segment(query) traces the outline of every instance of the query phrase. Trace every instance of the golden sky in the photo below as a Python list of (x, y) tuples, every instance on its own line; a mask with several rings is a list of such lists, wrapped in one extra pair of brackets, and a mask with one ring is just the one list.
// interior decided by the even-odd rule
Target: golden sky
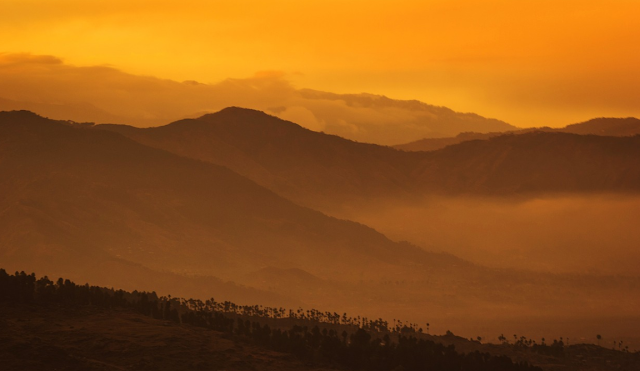
[(0, 0), (0, 52), (57, 56), (68, 64), (78, 66), (108, 65), (135, 75), (147, 75), (180, 81), (194, 80), (206, 83), (218, 83), (227, 78), (248, 78), (260, 71), (280, 71), (294, 86), (340, 93), (376, 93), (399, 99), (414, 99), (464, 112), (475, 112), (484, 116), (498, 118), (518, 126), (561, 126), (599, 116), (640, 116), (640, 28), (638, 24), (640, 1), (539, 0), (355, 1), (141, 0)]

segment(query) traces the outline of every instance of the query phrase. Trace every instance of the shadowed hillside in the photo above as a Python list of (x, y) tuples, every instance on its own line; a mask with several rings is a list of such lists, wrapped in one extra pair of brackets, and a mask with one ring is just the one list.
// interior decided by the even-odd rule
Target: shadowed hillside
[(75, 283), (61, 278), (55, 281), (22, 272), (10, 275), (0, 268), (0, 345), (0, 360), (6, 370), (40, 370), (44, 368), (90, 370), (133, 368), (138, 369), (171, 370), (188, 368), (199, 369), (250, 369), (255, 370), (326, 369), (391, 371), (401, 368), (410, 370), (475, 371), (594, 370), (635, 370), (640, 362), (640, 353), (617, 341), (612, 349), (563, 339), (539, 343), (533, 339), (515, 335), (513, 341), (501, 335), (501, 345), (483, 342), (481, 337), (466, 339), (447, 331), (446, 335), (433, 335), (418, 324), (394, 320), (393, 324), (381, 318), (371, 319), (309, 309), (292, 310), (254, 305), (239, 306), (235, 303), (159, 296), (154, 292), (129, 292)]
[(418, 194), (409, 176), (416, 155), (406, 154), (387, 147), (355, 142), (331, 135), (311, 131), (291, 122), (281, 120), (258, 111), (232, 107), (195, 119), (181, 120), (162, 127), (141, 129), (120, 125), (100, 125), (95, 128), (119, 132), (141, 143), (185, 156), (225, 166), (288, 198), (313, 206), (319, 206), (327, 202), (340, 204), (389, 194), (400, 198)]
[(609, 136), (632, 136), (640, 134), (640, 120), (633, 117), (629, 117), (627, 118), (596, 118), (582, 123), (572, 124), (557, 130), (562, 132), (587, 135), (586, 134)]
[[(27, 112), (9, 112), (0, 114), (0, 173), (2, 258), (8, 268), (22, 265), (57, 274), (64, 274), (111, 285), (143, 284), (158, 276), (165, 284), (158, 289), (174, 289), (182, 283), (191, 290), (199, 276), (215, 276), (228, 280), (245, 279), (247, 274), (267, 267), (302, 269), (321, 278), (349, 282), (386, 276), (395, 277), (470, 265), (449, 255), (427, 253), (412, 245), (394, 243), (372, 229), (357, 223), (335, 219), (297, 205), (223, 167), (182, 157), (142, 145), (115, 133), (85, 129), (46, 119)], [(204, 279), (197, 286), (204, 291), (210, 280)]]
[(522, 134), (534, 131), (559, 132), (586, 135), (615, 136), (632, 136), (640, 134), (640, 120), (631, 117), (629, 118), (597, 118), (582, 123), (572, 124), (565, 127), (556, 129), (547, 127), (516, 130), (507, 132), (492, 132), (488, 133), (470, 132), (461, 133), (454, 137), (436, 138), (426, 138), (408, 143), (404, 144), (394, 145), (393, 148), (405, 151), (431, 151), (441, 149), (447, 146), (461, 143), (466, 141), (480, 139), (482, 140), (506, 134)]
[(503, 195), (520, 194), (566, 192), (608, 192), (613, 191), (637, 193), (640, 189), (640, 136), (630, 137), (606, 137), (591, 135), (579, 135), (563, 133), (534, 132), (518, 135), (505, 135), (485, 140), (475, 140), (448, 147), (438, 151), (426, 153), (421, 165), (414, 172), (415, 179), (421, 183), (425, 189), (450, 193)]
[[(544, 323), (562, 333), (567, 313), (581, 325), (581, 332), (594, 332), (595, 319), (610, 313), (615, 302), (616, 331), (636, 331), (631, 321), (637, 316), (630, 308), (637, 308), (637, 279), (624, 277), (552, 275), (512, 270), (486, 269), (444, 253), (429, 253), (408, 243), (395, 243), (363, 224), (336, 219), (297, 205), (226, 168), (152, 148), (115, 133), (66, 122), (48, 120), (27, 112), (12, 112), (0, 114), (0, 211), (0, 256), (7, 269), (36, 269), (48, 274), (93, 281), (102, 285), (145, 289), (158, 278), (158, 291), (201, 297), (235, 294), (234, 300), (270, 303), (305, 303), (321, 309), (341, 308), (376, 318), (401, 316), (410, 320), (456, 324), (452, 330), (479, 333), (478, 328), (514, 320), (528, 332)], [(415, 161), (413, 172), (403, 171), (423, 188), (443, 192), (420, 166), (440, 159), (421, 154), (408, 154), (379, 146), (359, 144), (310, 132), (275, 119), (262, 136), (278, 130), (315, 136), (298, 146), (300, 154), (280, 163), (283, 174), (293, 174), (298, 157), (310, 166), (321, 157), (315, 152), (305, 154), (304, 148), (321, 148), (326, 142), (335, 143), (338, 152), (366, 162), (365, 152), (386, 162), (385, 154)], [(287, 143), (298, 138), (297, 134), (273, 145), (254, 138), (241, 152), (256, 162), (262, 157), (251, 150), (273, 147), (270, 169), (279, 169), (275, 158), (286, 155)], [(168, 126), (161, 130), (183, 130), (184, 122)], [(206, 127), (212, 123), (196, 120), (185, 122)], [(228, 280), (247, 285), (235, 291)], [(517, 322), (535, 315), (536, 321)], [(302, 281), (310, 284), (306, 290), (299, 285)], [(251, 116), (264, 114), (239, 110)], [(256, 134), (263, 126), (254, 126)]]
[[(183, 120), (162, 127), (142, 129), (118, 125), (101, 125), (96, 128), (119, 132), (144, 144), (186, 156), (226, 166), (287, 198), (326, 211), (350, 205), (367, 204), (373, 198), (388, 198), (405, 201), (423, 195), (432, 193), (494, 195), (508, 195), (526, 193), (583, 192), (617, 191), (636, 192), (640, 190), (640, 138), (586, 136), (558, 133), (529, 132), (518, 135), (507, 135), (487, 141), (472, 141), (431, 153), (404, 152), (371, 144), (359, 143), (305, 129), (297, 125), (257, 111), (229, 107), (217, 113), (204, 116), (198, 119)], [(483, 138), (489, 138), (493, 134), (482, 134)]]

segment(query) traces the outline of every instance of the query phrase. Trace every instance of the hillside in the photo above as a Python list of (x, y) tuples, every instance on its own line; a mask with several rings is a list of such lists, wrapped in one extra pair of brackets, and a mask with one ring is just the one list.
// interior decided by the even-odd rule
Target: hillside
[(640, 189), (640, 137), (607, 137), (591, 135), (579, 135), (563, 133), (532, 132), (518, 135), (505, 135), (483, 140), (473, 140), (432, 152), (426, 152), (421, 164), (414, 172), (414, 177), (426, 189), (449, 193), (502, 195), (583, 192), (626, 192), (637, 193)]
[(411, 152), (426, 151), (433, 151), (441, 149), (448, 146), (453, 145), (472, 140), (482, 140), (506, 134), (502, 132), (483, 133), (471, 132), (465, 132), (459, 134), (454, 137), (436, 138), (426, 138), (411, 142), (392, 146), (394, 148), (399, 150)]
[[(236, 301), (278, 305), (306, 305), (328, 310), (346, 310), (375, 318), (400, 316), (412, 320), (437, 324), (454, 323), (453, 331), (492, 337), (506, 323), (516, 331), (536, 334), (540, 326), (553, 326), (553, 335), (576, 334), (588, 337), (606, 322), (617, 333), (630, 338), (637, 328), (638, 285), (635, 277), (550, 275), (512, 269), (495, 269), (476, 265), (443, 252), (428, 252), (406, 242), (394, 242), (365, 225), (331, 217), (297, 205), (222, 166), (152, 148), (115, 133), (66, 122), (48, 120), (26, 111), (0, 114), (0, 258), (7, 269), (30, 269), (103, 285), (131, 289), (154, 289), (160, 292), (205, 299), (214, 296)], [(385, 161), (384, 152), (415, 161), (414, 182), (430, 192), (441, 192), (450, 174), (439, 183), (423, 175), (432, 169), (417, 167), (443, 161), (423, 154), (409, 154), (373, 145), (356, 145), (340, 138), (322, 136), (323, 140), (336, 142), (342, 153), (370, 153)], [(300, 157), (311, 164), (323, 156), (299, 156), (291, 156), (293, 164)], [(273, 153), (284, 156), (288, 147), (281, 142)], [(283, 173), (296, 174), (290, 163), (282, 162)], [(572, 312), (571, 320), (581, 323), (577, 333), (565, 315)], [(315, 135), (291, 125), (285, 129)], [(163, 130), (181, 130), (183, 122)], [(487, 183), (473, 191), (487, 193)], [(610, 320), (611, 304), (616, 303), (615, 314)], [(463, 226), (454, 232), (462, 236), (466, 230)], [(260, 148), (271, 146), (254, 139)], [(248, 149), (242, 151), (260, 158)], [(277, 128), (282, 121), (274, 119)]]
[[(458, 259), (440, 254), (430, 254), (412, 246), (395, 243), (366, 226), (325, 216), (318, 212), (298, 206), (224, 167), (189, 159), (142, 145), (115, 133), (79, 128), (46, 119), (27, 112), (9, 112), (0, 114), (0, 165), (1, 255), (8, 267), (21, 265), (112, 285), (117, 283), (142, 284), (140, 275), (149, 270), (171, 282), (171, 274), (191, 276), (217, 276), (225, 280), (234, 279), (266, 267), (303, 269), (322, 278), (339, 277), (344, 281), (389, 275), (438, 265), (465, 264)], [(108, 274), (113, 269), (120, 271), (118, 275)]]
[(394, 370), (400, 365), (405, 369), (424, 370), (557, 370), (631, 370), (639, 365), (639, 354), (617, 344), (618, 349), (607, 349), (591, 344), (565, 344), (562, 339), (540, 344), (523, 336), (512, 341), (502, 338), (502, 345), (482, 343), (479, 339), (468, 340), (448, 332), (444, 335), (431, 335), (411, 324), (389, 328), (389, 323), (380, 319), (371, 321), (364, 318), (307, 310), (289, 311), (285, 309), (254, 306), (237, 307), (234, 303), (158, 297), (155, 293), (117, 291), (89, 285), (79, 285), (61, 278), (55, 282), (23, 273), (9, 275), (0, 268), (0, 360), (5, 370), (39, 370), (43, 368), (74, 370), (149, 369), (160, 370), (194, 369), (213, 370), (220, 369), (285, 370), (372, 369), (383, 371)]
[(583, 135), (615, 136), (619, 137), (632, 136), (640, 134), (640, 120), (635, 118), (596, 118), (585, 122), (568, 125), (563, 128), (551, 128), (547, 127), (523, 129), (506, 132), (497, 131), (488, 133), (472, 132), (464, 132), (459, 134), (454, 137), (432, 138), (426, 138), (411, 142), (392, 146), (393, 148), (405, 151), (432, 151), (441, 149), (447, 146), (460, 143), (471, 140), (482, 140), (506, 134), (522, 134), (537, 131), (569, 133)]
[[(226, 166), (283, 196), (302, 204), (330, 212), (340, 208), (358, 207), (376, 199), (410, 200), (432, 193), (492, 195), (508, 195), (526, 193), (639, 191), (640, 157), (636, 144), (640, 139), (629, 137), (582, 136), (555, 132), (524, 131), (518, 135), (462, 134), (455, 138), (464, 142), (431, 153), (398, 151), (388, 147), (355, 142), (305, 129), (293, 123), (256, 111), (237, 108), (228, 108), (217, 113), (194, 119), (179, 121), (162, 127), (142, 129), (118, 125), (98, 125), (97, 129), (116, 131), (144, 144), (193, 158)], [(496, 140), (481, 141), (475, 140), (479, 136)]]
[(589, 134), (607, 136), (632, 136), (640, 134), (640, 120), (633, 117), (629, 117), (627, 118), (597, 118), (580, 123), (568, 125), (564, 128), (558, 129), (558, 131), (577, 134), (585, 135)]
[(3, 333), (0, 337), (1, 348), (0, 357), (5, 371), (37, 371), (48, 369), (89, 371), (130, 369), (139, 370), (151, 369), (161, 371), (190, 369), (211, 370), (229, 369), (278, 370), (326, 370), (329, 368), (309, 367), (291, 355), (268, 350), (257, 346), (238, 343), (224, 338), (221, 333), (187, 325), (181, 326), (154, 319), (126, 310), (108, 310), (92, 307), (70, 308), (46, 308), (35, 306), (8, 307), (0, 305)]
[(118, 132), (148, 146), (159, 148), (184, 156), (225, 166), (285, 197), (307, 205), (318, 207), (327, 203), (341, 204), (391, 194), (398, 197), (409, 197), (418, 193), (409, 176), (412, 156), (381, 146), (355, 142), (332, 135), (312, 131), (290, 122), (257, 111), (232, 107), (195, 119), (182, 120), (161, 127), (141, 129), (122, 125), (100, 125), (95, 128)]

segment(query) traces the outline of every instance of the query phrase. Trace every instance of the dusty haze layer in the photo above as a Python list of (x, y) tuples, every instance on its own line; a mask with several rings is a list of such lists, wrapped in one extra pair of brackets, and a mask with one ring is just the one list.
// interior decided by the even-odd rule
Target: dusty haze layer
[[(103, 128), (49, 120), (25, 111), (0, 114), (2, 139), (0, 148), (3, 196), (1, 200), (2, 258), (8, 269), (25, 269), (118, 287), (153, 289), (174, 295), (231, 298), (246, 303), (264, 303), (354, 313), (372, 318), (402, 319), (431, 324), (434, 332), (451, 330), (458, 334), (495, 339), (502, 332), (517, 332), (532, 337), (560, 337), (583, 338), (587, 342), (596, 332), (632, 343), (637, 332), (640, 278), (592, 272), (577, 274), (562, 270), (546, 272), (511, 267), (512, 252), (507, 245), (498, 246), (509, 264), (489, 267), (442, 252), (450, 247), (443, 242), (469, 230), (469, 239), (479, 239), (498, 228), (490, 223), (521, 230), (512, 236), (531, 237), (522, 225), (508, 224), (509, 219), (529, 218), (529, 226), (553, 238), (557, 230), (539, 222), (559, 212), (554, 202), (506, 205), (462, 198), (443, 201), (442, 208), (449, 219), (430, 233), (432, 239), (442, 238), (442, 246), (417, 246), (392, 240), (363, 224), (332, 218), (294, 203), (224, 167), (149, 147)], [(256, 148), (270, 155), (263, 170), (281, 169), (279, 177), (302, 176), (302, 182), (291, 183), (304, 195), (309, 174), (292, 172), (302, 159), (322, 170), (328, 157), (308, 155), (326, 153), (329, 143), (345, 153), (360, 151), (375, 153), (379, 162), (398, 156), (420, 160), (416, 154), (354, 142), (313, 132), (259, 112), (235, 108), (197, 120), (186, 120), (167, 126), (164, 130), (190, 130), (213, 126), (224, 132), (229, 124), (262, 125), (262, 136), (278, 143), (273, 133), (287, 133), (288, 140), (302, 143), (296, 156), (289, 155), (289, 161), (276, 161), (282, 153), (252, 146), (244, 148), (246, 157)], [(525, 139), (532, 148), (547, 148), (548, 139), (561, 143), (566, 140), (585, 150), (635, 139), (584, 137), (561, 133), (547, 133), (540, 137), (511, 136), (506, 141)], [(395, 220), (382, 220), (380, 228), (397, 225), (398, 219), (416, 230), (422, 229), (419, 211), (397, 209), (397, 203), (390, 208), (373, 210)], [(607, 175), (617, 181), (608, 185), (632, 185), (634, 164), (628, 165), (635, 152), (619, 152), (625, 159)], [(372, 182), (394, 178), (381, 177), (376, 166), (362, 167), (360, 175)], [(193, 146), (205, 135), (195, 130), (196, 135), (182, 137), (184, 146)], [(601, 211), (609, 216), (627, 205), (607, 205), (605, 198)], [(471, 149), (501, 148), (506, 142), (493, 140)], [(344, 166), (361, 157), (352, 155), (328, 164)], [(229, 135), (221, 148), (231, 148), (232, 140), (249, 140)], [(346, 188), (336, 187), (335, 192), (347, 192), (358, 179), (351, 179)], [(457, 213), (468, 215), (469, 220), (454, 224)], [(369, 209), (354, 209), (351, 217), (358, 218)], [(451, 148), (439, 155), (451, 161)], [(463, 181), (458, 184), (460, 190), (475, 184)], [(411, 239), (415, 236), (397, 234), (394, 239)], [(598, 200), (591, 194), (581, 194), (586, 200)], [(466, 223), (489, 227), (464, 228)], [(577, 216), (582, 209), (567, 209)], [(378, 206), (374, 196), (368, 206)], [(415, 216), (416, 226), (405, 216)], [(630, 263), (636, 258), (633, 254), (626, 255)], [(616, 175), (623, 168), (627, 178)], [(141, 129), (119, 127), (137, 132)], [(536, 210), (543, 211), (537, 220)]]
[(640, 206), (640, 197), (636, 196), (609, 194), (587, 195), (543, 195), (532, 197), (428, 197), (409, 206), (381, 201), (355, 211), (342, 213), (340, 216), (372, 226), (395, 240), (406, 240), (434, 251), (445, 251), (487, 266), (533, 270), (550, 273), (563, 272), (581, 274), (591, 273), (638, 276), (640, 263), (640, 230), (636, 228)]
[(472, 113), (459, 113), (445, 107), (439, 107), (415, 101), (401, 101), (370, 94), (336, 94), (297, 88), (282, 74), (277, 72), (261, 73), (247, 79), (229, 79), (213, 84), (204, 84), (193, 81), (183, 82), (125, 73), (112, 67), (99, 66), (79, 67), (63, 63), (61, 59), (51, 56), (38, 56), (26, 54), (0, 54), (0, 83), (3, 87), (0, 97), (0, 110), (32, 110), (55, 119), (125, 124), (144, 127), (165, 125), (173, 121), (187, 117), (195, 117), (230, 106), (240, 106), (262, 110), (316, 131), (323, 131), (358, 141), (389, 145), (407, 142), (427, 137), (452, 136), (465, 131), (487, 132), (513, 130), (513, 126), (495, 119), (488, 119)]
[(640, 53), (636, 47), (640, 42), (636, 16), (640, 11), (640, 3), (631, 0), (559, 1), (543, 0), (532, 2), (497, 0), (437, 0), (309, 1), (301, 2), (285, 0), (274, 3), (254, 0), (220, 1), (195, 0), (185, 4), (165, 0), (147, 1), (114, 0), (107, 3), (78, 0), (3, 0), (0, 6), (0, 37), (3, 51), (62, 56), (72, 64), (87, 66), (107, 64), (137, 75), (149, 75), (181, 81), (194, 80), (210, 83), (233, 77), (251, 76), (257, 71), (281, 71), (295, 78), (300, 86), (341, 93), (366, 92), (422, 101), (497, 118), (525, 126), (559, 126), (599, 116), (639, 116), (638, 97)]

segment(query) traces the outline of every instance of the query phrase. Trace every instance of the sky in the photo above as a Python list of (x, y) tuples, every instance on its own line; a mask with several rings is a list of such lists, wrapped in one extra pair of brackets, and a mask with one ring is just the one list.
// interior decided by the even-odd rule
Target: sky
[(247, 78), (265, 73), (282, 75), (292, 86), (338, 93), (374, 93), (397, 99), (412, 99), (499, 119), (517, 126), (560, 126), (602, 116), (640, 116), (640, 29), (637, 25), (640, 1), (632, 0), (591, 1), (505, 0), (391, 1), (382, 0), (318, 1), (194, 0), (190, 1), (144, 0), (0, 0), (0, 52), (53, 56), (72, 66), (108, 66), (127, 73), (179, 81), (191, 80), (214, 85), (230, 78)]

